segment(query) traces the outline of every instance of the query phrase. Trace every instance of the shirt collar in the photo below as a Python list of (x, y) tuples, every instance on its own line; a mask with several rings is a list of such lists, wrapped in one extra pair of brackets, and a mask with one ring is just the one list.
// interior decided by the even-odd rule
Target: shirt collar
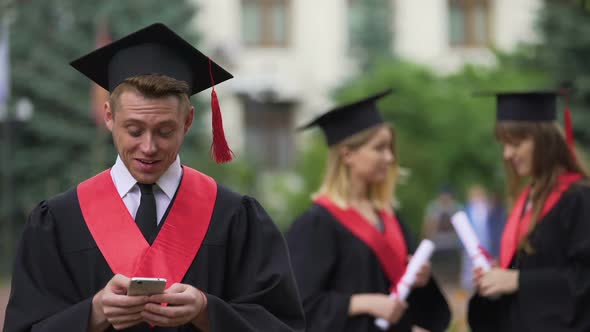
[[(120, 197), (123, 197), (133, 189), (137, 182), (137, 181), (131, 174), (119, 156), (118, 155), (116, 161), (111, 170), (111, 175), (116, 188)], [(169, 199), (172, 199), (180, 183), (182, 175), (182, 169), (179, 156), (178, 155), (174, 161), (156, 183), (159, 188), (167, 195)]]
[(181, 180), (183, 172), (180, 162), (179, 156), (177, 156), (175, 160), (169, 167), (164, 174), (160, 177), (156, 183), (161, 190), (167, 195), (170, 200), (172, 200), (177, 190)]

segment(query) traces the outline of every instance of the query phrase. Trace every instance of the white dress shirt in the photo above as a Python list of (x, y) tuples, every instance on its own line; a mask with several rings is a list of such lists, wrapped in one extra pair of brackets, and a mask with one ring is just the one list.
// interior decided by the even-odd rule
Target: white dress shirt
[[(116, 188), (131, 216), (135, 219), (136, 214), (140, 203), (141, 193), (136, 179), (131, 174), (119, 156), (111, 169), (110, 173)], [(160, 223), (169, 205), (173, 198), (180, 183), (183, 172), (178, 155), (175, 160), (157, 182), (153, 189), (156, 202), (157, 219), (157, 223)]]

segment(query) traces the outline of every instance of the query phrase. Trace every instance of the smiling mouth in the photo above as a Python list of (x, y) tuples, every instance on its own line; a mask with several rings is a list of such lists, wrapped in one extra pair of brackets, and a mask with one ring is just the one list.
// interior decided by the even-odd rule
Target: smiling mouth
[(151, 160), (135, 159), (137, 160), (141, 163), (147, 165), (152, 165), (158, 162), (157, 160)]

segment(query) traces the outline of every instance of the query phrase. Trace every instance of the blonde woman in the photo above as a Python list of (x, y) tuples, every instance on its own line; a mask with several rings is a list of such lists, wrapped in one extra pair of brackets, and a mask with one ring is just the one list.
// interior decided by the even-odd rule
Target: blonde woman
[(501, 93), (497, 99), (497, 112), (496, 137), (503, 147), (503, 156), (507, 172), (507, 186), (513, 202), (513, 207), (505, 226), (501, 242), (499, 266), (485, 273), (475, 271), (478, 293), (471, 299), (469, 307), (469, 322), (473, 332), (489, 331), (524, 332), (590, 331), (590, 188), (586, 180), (587, 176), (573, 148), (571, 131), (569, 144), (556, 121), (556, 94), (552, 92), (527, 92), (523, 93)]
[(434, 331), (444, 331), (450, 321), (450, 312), (446, 301), (430, 274), (430, 265), (424, 265), (407, 303), (389, 299), (387, 295), (403, 274), (409, 255), (414, 247), (407, 230), (397, 217), (392, 207), (394, 185), (398, 171), (394, 146), (394, 131), (383, 119), (376, 105), (377, 100), (389, 94), (389, 90), (357, 102), (339, 107), (317, 118), (304, 128), (319, 126), (324, 132), (329, 148), (327, 167), (322, 186), (314, 196), (314, 204), (294, 222), (287, 236), (294, 270), (307, 319), (307, 331), (313, 332), (352, 331), (367, 332), (380, 330), (374, 325), (375, 318), (383, 318), (391, 323), (389, 331), (408, 332), (416, 325)]

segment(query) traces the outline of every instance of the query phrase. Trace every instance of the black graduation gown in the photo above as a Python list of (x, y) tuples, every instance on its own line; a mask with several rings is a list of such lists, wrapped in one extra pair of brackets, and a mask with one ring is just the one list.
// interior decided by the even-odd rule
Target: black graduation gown
[(469, 302), (468, 319), (473, 332), (503, 331), (508, 332), (575, 332), (590, 331), (590, 187), (582, 184), (573, 184), (561, 197), (552, 209), (539, 221), (530, 237), (530, 242), (534, 250), (532, 255), (519, 250), (511, 264), (511, 268), (519, 270), (519, 290), (511, 295), (503, 296), (496, 300), (489, 300), (475, 294)]
[[(348, 317), (350, 297), (357, 293), (389, 293), (390, 283), (382, 269), (377, 257), (369, 247), (346, 228), (322, 206), (315, 204), (294, 222), (286, 236), (290, 251), (294, 270), (306, 316), (308, 332), (363, 332), (380, 331), (374, 324), (375, 317), (367, 315)], [(414, 289), (408, 299), (409, 308), (398, 324), (390, 326), (390, 331), (402, 332), (411, 331), (413, 325), (419, 325), (433, 332), (444, 331), (450, 322), (450, 311), (446, 301), (433, 278), (425, 287)], [(409, 252), (415, 251), (415, 244), (410, 239), (409, 232), (400, 221)]]
[[(208, 300), (208, 312), (212, 331), (304, 331), (304, 318), (284, 239), (267, 214), (255, 199), (239, 195), (219, 186), (217, 197), (209, 228), (199, 252), (192, 263), (182, 282), (196, 287), (205, 292)], [(98, 248), (83, 220), (75, 188), (52, 199), (42, 202), (33, 210), (25, 227), (15, 261), (11, 293), (7, 308), (4, 327), (6, 332), (35, 331), (86, 331), (90, 313), (92, 297), (112, 278), (113, 273)], [(189, 325), (176, 328), (151, 328), (143, 323), (126, 330), (131, 331), (198, 331)]]

